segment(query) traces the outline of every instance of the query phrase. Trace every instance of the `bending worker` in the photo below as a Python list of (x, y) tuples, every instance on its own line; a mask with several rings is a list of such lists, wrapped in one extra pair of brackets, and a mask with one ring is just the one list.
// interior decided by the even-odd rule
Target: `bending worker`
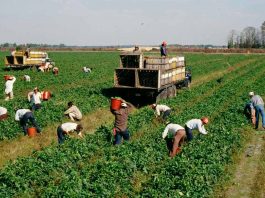
[(41, 130), (37, 123), (31, 110), (29, 109), (18, 109), (16, 112), (15, 116), (15, 120), (18, 121), (20, 121), (20, 125), (22, 126), (24, 133), (24, 135), (27, 135), (27, 123), (30, 121), (32, 125), (36, 128), (38, 133), (42, 132), (41, 131)]
[(112, 113), (115, 117), (114, 129), (113, 129), (115, 141), (114, 139), (114, 145), (116, 145), (121, 144), (122, 138), (127, 141), (130, 139), (129, 131), (128, 130), (127, 125), (128, 119), (128, 115), (132, 108), (132, 105), (128, 103), (126, 103), (123, 99), (123, 101), (121, 104), (121, 108), (118, 110), (111, 110)]
[(68, 102), (68, 108), (64, 113), (64, 115), (68, 115), (69, 117), (72, 121), (78, 120), (79, 122), (82, 118), (82, 114), (80, 110), (72, 103), (74, 102)]
[(189, 141), (193, 139), (193, 135), (192, 132), (195, 128), (196, 129), (202, 134), (206, 135), (207, 133), (207, 131), (205, 129), (204, 125), (205, 125), (209, 122), (207, 117), (204, 117), (200, 119), (195, 119), (189, 120), (185, 125), (185, 129), (188, 142)]
[(166, 118), (170, 115), (171, 111), (170, 107), (169, 107), (165, 105), (164, 105), (160, 104), (162, 105), (154, 104), (153, 103), (152, 108), (153, 110), (154, 108), (156, 117), (160, 116), (162, 113), (162, 119), (165, 120), (166, 120)]
[(83, 136), (81, 132), (83, 129), (82, 125), (80, 124), (69, 122), (65, 123), (64, 123), (59, 126), (58, 126), (57, 130), (58, 142), (60, 144), (62, 144), (65, 140), (66, 135), (69, 135), (70, 132), (76, 131), (78, 135), (78, 136), (82, 138)]
[(258, 129), (259, 123), (259, 114), (261, 114), (262, 120), (262, 126), (264, 130), (265, 128), (265, 119), (264, 106), (264, 102), (260, 95), (255, 95), (254, 92), (249, 92), (249, 95), (251, 99), (251, 108), (254, 109), (255, 109), (255, 116), (256, 118), (255, 129)]
[(8, 117), (7, 110), (5, 107), (1, 107), (0, 105), (0, 121), (6, 119)]
[(177, 124), (175, 124), (171, 123), (167, 125), (162, 135), (163, 139), (165, 139), (167, 144), (167, 147), (169, 151), (169, 156), (172, 157), (173, 157), (181, 151), (180, 146), (181, 142), (179, 141), (184, 141), (185, 133), (185, 129), (181, 126)]

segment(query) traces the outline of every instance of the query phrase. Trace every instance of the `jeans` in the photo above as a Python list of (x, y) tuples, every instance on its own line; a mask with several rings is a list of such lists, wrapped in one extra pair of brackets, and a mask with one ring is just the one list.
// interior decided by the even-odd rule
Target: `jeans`
[(27, 135), (27, 124), (29, 120), (33, 126), (36, 127), (38, 133), (42, 132), (41, 131), (41, 130), (36, 121), (34, 117), (32, 112), (27, 112), (27, 114), (26, 112), (20, 120), (20, 123), (23, 129), (25, 135)]
[(114, 141), (114, 145), (121, 144), (122, 138), (127, 141), (131, 138), (130, 137), (128, 129), (124, 130), (126, 131), (118, 131), (116, 130), (115, 140)]
[(193, 139), (192, 130), (193, 129), (191, 129), (185, 125), (185, 129), (187, 140), (190, 141)]
[(265, 116), (264, 109), (264, 105), (256, 105), (255, 108), (256, 114), (255, 112), (256, 116), (255, 114), (256, 118), (256, 129), (258, 128), (259, 122), (259, 114), (261, 114), (262, 120), (262, 126), (265, 127)]
[(32, 110), (36, 110), (41, 109), (41, 104), (33, 104), (32, 106)]
[(170, 109), (168, 110), (166, 110), (163, 114), (162, 118), (164, 119), (162, 120), (166, 120), (166, 118), (170, 115), (171, 111)]
[(63, 130), (62, 129), (60, 125), (57, 129), (58, 143), (61, 144), (63, 143), (65, 139), (65, 135)]
[(173, 151), (173, 148), (174, 140), (175, 139), (166, 137), (165, 139), (167, 146), (168, 151), (171, 152)]

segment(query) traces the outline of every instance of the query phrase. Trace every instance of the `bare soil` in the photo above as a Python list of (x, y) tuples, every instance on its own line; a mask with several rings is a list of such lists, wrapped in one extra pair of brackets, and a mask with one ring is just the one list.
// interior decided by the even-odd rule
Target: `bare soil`
[(217, 197), (230, 198), (265, 198), (265, 167), (264, 162), (265, 140), (265, 131), (255, 131), (250, 134), (251, 140), (246, 145), (244, 152), (240, 155), (237, 163), (236, 164), (236, 168), (233, 176), (232, 177), (233, 179), (228, 183), (226, 187), (224, 187), (224, 191)]

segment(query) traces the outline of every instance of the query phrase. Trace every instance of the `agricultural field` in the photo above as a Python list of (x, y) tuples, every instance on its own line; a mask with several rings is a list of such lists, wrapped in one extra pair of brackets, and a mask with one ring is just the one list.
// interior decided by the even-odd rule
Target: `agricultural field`
[[(18, 158), (5, 164), (0, 171), (0, 197), (136, 197), (214, 197), (215, 188), (230, 177), (225, 168), (233, 162), (233, 156), (243, 149), (245, 138), (245, 131), (252, 130), (250, 124), (243, 115), (243, 108), (248, 99), (248, 92), (253, 91), (265, 97), (264, 77), (265, 67), (264, 55), (224, 54), (185, 54), (188, 67), (192, 69), (192, 88), (180, 90), (175, 98), (164, 100), (160, 102), (174, 108), (169, 120), (182, 125), (190, 119), (205, 116), (209, 117), (210, 123), (207, 127), (208, 135), (204, 136), (197, 134), (194, 140), (184, 145), (181, 153), (172, 159), (168, 157), (166, 145), (161, 136), (165, 125), (155, 119), (153, 111), (148, 107), (143, 107), (134, 111), (129, 118), (129, 130), (132, 136), (130, 141), (116, 147), (112, 146), (112, 122), (99, 125), (93, 134), (86, 134), (84, 139), (70, 138), (64, 144), (59, 146), (54, 143), (38, 151), (33, 151), (31, 155)], [(99, 109), (109, 109), (109, 95), (105, 92), (113, 86), (113, 70), (119, 65), (118, 52), (53, 52), (48, 54), (60, 69), (59, 76), (54, 76), (50, 73), (41, 73), (29, 70), (15, 71), (6, 71), (0, 70), (0, 75), (12, 74), (17, 77), (14, 87), (14, 100), (6, 102), (1, 98), (0, 105), (7, 107), (10, 113), (10, 118), (6, 121), (0, 123), (0, 140), (4, 141), (8, 139), (12, 142), (22, 136), (22, 132), (18, 124), (13, 120), (16, 107), (28, 107), (27, 98), (27, 93), (37, 86), (42, 90), (50, 90), (54, 95), (51, 100), (43, 103), (43, 108), (34, 114), (43, 129), (52, 123), (59, 123), (65, 120), (62, 115), (68, 101), (74, 101), (87, 117)], [(82, 73), (81, 68), (86, 65), (94, 69), (90, 75)], [(32, 78), (32, 82), (26, 83), (21, 79), (24, 74), (29, 74)], [(56, 133), (56, 128), (52, 131), (43, 131), (43, 136), (49, 133)], [(0, 85), (4, 88), (4, 80)], [(7, 53), (0, 53), (2, 57)]]

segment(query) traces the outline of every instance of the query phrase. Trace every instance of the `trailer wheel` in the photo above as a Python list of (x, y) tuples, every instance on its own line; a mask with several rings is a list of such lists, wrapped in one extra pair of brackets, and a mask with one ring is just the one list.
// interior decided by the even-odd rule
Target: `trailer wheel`
[(172, 98), (176, 96), (176, 87), (174, 86), (172, 86), (168, 88), (167, 94), (168, 98)]
[(165, 89), (163, 90), (158, 94), (156, 98), (156, 102), (158, 102), (163, 99), (166, 99), (168, 96), (168, 91), (169, 90)]

